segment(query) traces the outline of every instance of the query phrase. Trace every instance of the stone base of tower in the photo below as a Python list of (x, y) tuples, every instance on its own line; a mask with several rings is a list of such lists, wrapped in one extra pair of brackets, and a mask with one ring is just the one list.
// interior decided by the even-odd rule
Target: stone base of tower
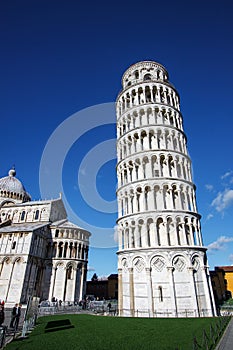
[(169, 247), (169, 251), (165, 248), (143, 249), (135, 251), (131, 250), (118, 252), (118, 291), (119, 295), (118, 302), (119, 316), (136, 317), (208, 317), (216, 316), (216, 311), (208, 269), (206, 265), (206, 249), (202, 247), (193, 249), (189, 247), (175, 248)]

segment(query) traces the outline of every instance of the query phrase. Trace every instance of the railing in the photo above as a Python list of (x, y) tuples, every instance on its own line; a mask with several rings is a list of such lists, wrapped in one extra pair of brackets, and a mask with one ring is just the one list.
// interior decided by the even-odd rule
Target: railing
[[(117, 304), (117, 302), (113, 300), (106, 300), (104, 301), (91, 301), (85, 304), (86, 305), (81, 305), (69, 303), (64, 303), (64, 302), (60, 305), (56, 303), (51, 303), (51, 306), (39, 307), (38, 310), (38, 316), (40, 316), (58, 314), (73, 313), (71, 314), (86, 312), (86, 313), (105, 314), (114, 316), (118, 315)], [(111, 307), (108, 307), (109, 303), (111, 303)]]
[(32, 331), (36, 324), (37, 316), (37, 314), (35, 314), (29, 318), (25, 320), (24, 321), (22, 331), (22, 333), (21, 337), (23, 338), (27, 335), (26, 334)]
[(0, 326), (0, 348), (3, 348), (5, 344), (5, 340), (7, 327), (5, 326)]
[(198, 311), (194, 309), (185, 309), (177, 311), (178, 310), (172, 309), (168, 309), (153, 311), (149, 309), (142, 309), (144, 310), (138, 309), (129, 309), (123, 308), (125, 309), (119, 309), (118, 311), (119, 315), (133, 317), (141, 317), (162, 318), (177, 317), (181, 318), (202, 317), (208, 317), (212, 316), (212, 310), (210, 309), (202, 309)]
[(64, 305), (60, 306), (56, 305), (58, 306), (50, 306), (42, 307), (38, 308), (38, 316), (49, 315), (51, 315), (61, 313), (76, 313), (81, 312), (79, 311), (83, 308), (77, 305)]
[(223, 316), (231, 316), (229, 315), (233, 316), (233, 305), (228, 304), (230, 305), (225, 304), (227, 305), (221, 305), (220, 308), (220, 314)]

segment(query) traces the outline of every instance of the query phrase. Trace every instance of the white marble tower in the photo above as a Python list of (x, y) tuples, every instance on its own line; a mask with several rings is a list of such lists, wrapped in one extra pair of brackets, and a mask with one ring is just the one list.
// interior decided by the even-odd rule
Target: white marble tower
[(117, 124), (117, 134), (118, 218), (117, 222), (119, 242), (118, 258), (119, 294), (118, 302), (120, 315), (127, 316), (166, 317), (191, 317), (212, 316), (216, 314), (206, 254), (206, 249), (203, 245), (200, 224), (200, 216), (197, 210), (195, 194), (195, 186), (192, 179), (191, 166), (191, 161), (187, 151), (187, 140), (183, 129), (179, 95), (173, 85), (169, 82), (167, 70), (160, 64), (152, 61), (143, 61), (130, 66), (123, 75), (122, 82), (123, 89), (119, 94), (116, 102)]

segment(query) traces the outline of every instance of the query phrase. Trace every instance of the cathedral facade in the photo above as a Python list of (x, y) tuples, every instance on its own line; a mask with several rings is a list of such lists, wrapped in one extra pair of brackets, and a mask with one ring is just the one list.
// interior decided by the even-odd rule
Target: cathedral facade
[(61, 197), (56, 199), (48, 200), (32, 201), (21, 182), (17, 179), (15, 169), (10, 169), (9, 175), (0, 179), (0, 299), (5, 301), (6, 305), (12, 305), (17, 302), (26, 303), (30, 297), (37, 297), (43, 300), (57, 299), (66, 302), (72, 302), (82, 300), (85, 293), (89, 243), (90, 233), (68, 221), (66, 211)]
[(191, 162), (187, 149), (187, 140), (183, 127), (183, 119), (180, 110), (180, 100), (178, 92), (173, 85), (169, 82), (168, 73), (161, 64), (151, 61), (143, 61), (130, 66), (122, 76), (122, 90), (118, 95), (116, 103), (117, 125), (117, 167), (118, 187), (117, 191), (118, 205), (118, 217), (117, 224), (119, 244), (118, 257), (118, 305), (120, 315), (129, 316), (164, 317), (200, 317), (216, 315), (215, 307), (206, 253), (206, 249), (203, 245), (200, 221), (200, 216), (197, 210), (195, 193), (196, 189), (192, 179)]

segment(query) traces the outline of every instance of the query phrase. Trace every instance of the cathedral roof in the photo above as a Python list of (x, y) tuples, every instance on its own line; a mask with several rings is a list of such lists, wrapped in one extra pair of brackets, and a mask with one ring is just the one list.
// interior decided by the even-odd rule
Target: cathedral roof
[(85, 231), (90, 237), (91, 235), (91, 233), (85, 229), (80, 227), (73, 223), (67, 220), (59, 220), (61, 221), (53, 222), (51, 225), (51, 227), (56, 227), (60, 229), (73, 229), (80, 230), (84, 232)]
[(12, 198), (22, 200), (22, 202), (29, 201), (31, 198), (29, 194), (26, 191), (21, 181), (16, 178), (16, 172), (14, 168), (9, 171), (8, 176), (1, 178), (0, 179), (0, 197), (8, 198)]
[(43, 223), (23, 223), (13, 224), (8, 226), (0, 227), (0, 233), (6, 233), (23, 232), (30, 232), (38, 229), (44, 227), (48, 226), (49, 222), (45, 222)]
[[(77, 228), (75, 229), (79, 228), (83, 230), (84, 229), (67, 220), (64, 221), (64, 220), (61, 221), (56, 223), (56, 225), (62, 228), (69, 228), (73, 229), (71, 228)], [(53, 224), (55, 224), (54, 222)]]

